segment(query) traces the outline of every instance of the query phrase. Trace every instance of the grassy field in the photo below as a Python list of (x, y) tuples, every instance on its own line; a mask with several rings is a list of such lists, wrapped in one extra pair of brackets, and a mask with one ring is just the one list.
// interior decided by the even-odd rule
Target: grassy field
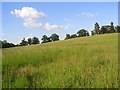
[(28, 46), (3, 49), (2, 66), (2, 72), (3, 76), (2, 85), (3, 88), (36, 88), (44, 88), (42, 87), (51, 88), (103, 88), (117, 88), (118, 86), (118, 38), (118, 34), (107, 34), (105, 35), (100, 35), (87, 37), (83, 37), (72, 39), (59, 41), (48, 43), (38, 45), (34, 45)]

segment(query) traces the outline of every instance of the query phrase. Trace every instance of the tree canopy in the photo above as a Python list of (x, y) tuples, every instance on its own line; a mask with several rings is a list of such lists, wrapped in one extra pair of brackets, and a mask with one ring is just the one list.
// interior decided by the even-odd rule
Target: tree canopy
[(110, 25), (101, 26), (101, 28), (100, 28), (98, 23), (95, 23), (95, 27), (93, 31), (91, 31), (91, 33), (92, 35), (99, 34), (114, 33), (117, 32), (116, 27), (115, 28), (113, 22), (111, 22)]
[(95, 26), (95, 28), (94, 29), (96, 33), (97, 34), (101, 33), (100, 32), (99, 28), (101, 27), (99, 25), (96, 21)]
[(64, 39), (70, 39), (71, 38), (70, 34), (66, 34), (66, 38)]
[(50, 36), (50, 37), (52, 41), (58, 41), (59, 39), (59, 35), (58, 35), (55, 33)]
[(32, 43), (32, 38), (28, 38), (28, 44), (31, 45)]
[(37, 37), (33, 37), (32, 42), (32, 44), (39, 44), (40, 43), (38, 38)]
[(25, 39), (24, 37), (23, 40), (22, 39), (20, 45), (23, 46), (24, 46), (28, 45), (27, 41)]
[(87, 30), (83, 29), (82, 29), (77, 32), (77, 33), (79, 37), (85, 36), (89, 36), (89, 34)]
[(0, 39), (0, 48), (7, 48), (14, 47), (16, 46), (12, 43), (7, 42), (7, 40), (1, 41)]
[(116, 32), (120, 33), (120, 26), (119, 25), (115, 27), (116, 31)]
[(51, 42), (51, 38), (46, 36), (47, 35), (43, 35), (41, 41), (42, 39), (42, 43), (44, 43)]

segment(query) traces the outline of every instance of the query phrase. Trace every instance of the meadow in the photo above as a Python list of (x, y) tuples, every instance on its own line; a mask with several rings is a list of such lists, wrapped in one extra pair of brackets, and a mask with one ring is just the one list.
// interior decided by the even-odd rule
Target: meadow
[(116, 33), (114, 34), (109, 34), (99, 35), (84, 37), (80, 37), (72, 39), (64, 40), (53, 42), (35, 45), (28, 46), (24, 46), (12, 48), (3, 49), (2, 52), (2, 87), (5, 88), (117, 88), (118, 86), (118, 34)]

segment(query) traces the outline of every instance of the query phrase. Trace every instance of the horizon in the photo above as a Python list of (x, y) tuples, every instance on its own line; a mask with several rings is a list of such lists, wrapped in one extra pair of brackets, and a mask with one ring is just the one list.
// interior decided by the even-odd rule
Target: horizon
[[(2, 36), (2, 40), (6, 40), (15, 44), (16, 44), (24, 38), (33, 37), (35, 36), (39, 38), (40, 42), (43, 35), (45, 35), (49, 36), (54, 33), (58, 34), (60, 36), (60, 40), (62, 40), (65, 38), (66, 34), (73, 34), (77, 32), (77, 31), (81, 29), (85, 29), (89, 31), (90, 35), (92, 34), (90, 32), (94, 29), (94, 25), (97, 21), (99, 23), (100, 27), (106, 25), (110, 25), (110, 22), (113, 22), (115, 27), (117, 24), (118, 26), (118, 22), (116, 18), (118, 17), (118, 10), (117, 12), (118, 7), (118, 3), (116, 2), (73, 2), (75, 3), (67, 2), (50, 2), (36, 2), (38, 3), (30, 2), (32, 3), (24, 2), (25, 3), (17, 2), (12, 2), (8, 3), (4, 2), (3, 4), (2, 2), (2, 21), (3, 27)], [(8, 23), (11, 21), (12, 21), (12, 23)], [(102, 4), (102, 8), (101, 6)]]

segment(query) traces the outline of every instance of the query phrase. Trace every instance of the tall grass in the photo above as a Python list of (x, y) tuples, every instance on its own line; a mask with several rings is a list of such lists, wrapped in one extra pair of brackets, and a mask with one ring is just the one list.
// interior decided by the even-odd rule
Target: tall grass
[(84, 37), (72, 39), (53, 42), (39, 45), (35, 45), (20, 47), (11, 48), (7, 49), (3, 49), (2, 66), (2, 87), (5, 88), (41, 88), (45, 87), (50, 88), (117, 88), (118, 86), (118, 79), (117, 81), (118, 73), (118, 34), (110, 34), (106, 35), (100, 35), (88, 37)]

